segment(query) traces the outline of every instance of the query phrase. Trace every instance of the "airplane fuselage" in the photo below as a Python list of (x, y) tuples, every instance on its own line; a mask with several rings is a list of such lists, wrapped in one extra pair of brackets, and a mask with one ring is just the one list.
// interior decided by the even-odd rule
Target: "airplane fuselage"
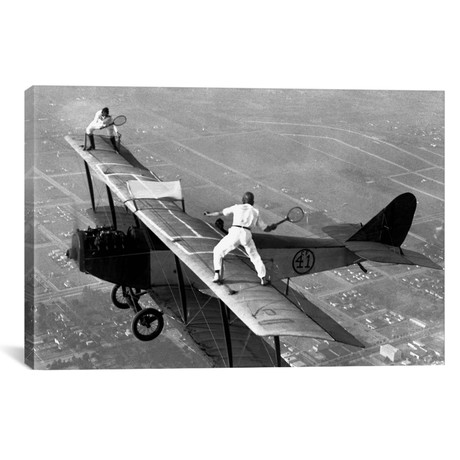
[[(178, 281), (177, 274), (177, 261), (173, 253), (165, 246), (147, 229), (138, 229), (133, 233), (128, 234), (105, 227), (83, 231), (79, 230), (74, 234), (69, 256), (77, 262), (80, 270), (112, 283), (142, 289), (146, 289), (164, 284), (176, 285)], [(288, 237), (254, 233), (253, 238), (266, 267), (269, 277), (273, 279), (283, 279), (321, 272), (357, 263), (360, 259), (343, 245), (330, 238), (310, 238)], [(199, 289), (205, 288), (205, 284), (186, 266), (182, 267), (185, 285), (193, 285)], [(227, 255), (226, 260), (230, 263), (232, 258), (243, 259), (248, 265), (252, 266), (243, 249), (240, 248)]]

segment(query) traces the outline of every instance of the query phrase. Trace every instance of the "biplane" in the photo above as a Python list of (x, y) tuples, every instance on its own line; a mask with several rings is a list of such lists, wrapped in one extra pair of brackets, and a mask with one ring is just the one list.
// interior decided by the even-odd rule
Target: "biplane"
[[(111, 297), (116, 307), (133, 310), (132, 328), (134, 336), (143, 341), (152, 340), (161, 333), (164, 323), (162, 311), (153, 307), (143, 308), (140, 301), (141, 296), (148, 294), (161, 282), (176, 283), (180, 294), (181, 317), (187, 323), (187, 305), (186, 284), (218, 299), (221, 310), (229, 366), (232, 367), (232, 346), (229, 316), (231, 311), (257, 336), (273, 338), (277, 366), (282, 366), (280, 336), (299, 336), (340, 342), (357, 347), (365, 347), (362, 343), (332, 318), (303, 296), (291, 296), (289, 280), (296, 277), (356, 264), (364, 271), (363, 261), (415, 265), (437, 269), (443, 269), (424, 255), (401, 247), (411, 226), (417, 202), (413, 193), (403, 193), (365, 224), (348, 223), (328, 226), (322, 229), (329, 238), (315, 238), (259, 233), (253, 233), (253, 239), (266, 266), (270, 284), (263, 287), (247, 256), (240, 247), (225, 257), (223, 272), (224, 281), (220, 284), (213, 283), (213, 248), (226, 233), (222, 220), (211, 223), (187, 214), (180, 181), (163, 182), (156, 174), (145, 167), (126, 149), (115, 150), (103, 136), (98, 136), (96, 148), (89, 151), (75, 137), (65, 136), (66, 141), (84, 161), (92, 208), (96, 212), (93, 177), (105, 183), (112, 221), (110, 225), (83, 230), (77, 229), (72, 238), (72, 243), (67, 255), (74, 260), (80, 270), (114, 284)], [(118, 228), (113, 193), (132, 216), (135, 224), (125, 232)]]

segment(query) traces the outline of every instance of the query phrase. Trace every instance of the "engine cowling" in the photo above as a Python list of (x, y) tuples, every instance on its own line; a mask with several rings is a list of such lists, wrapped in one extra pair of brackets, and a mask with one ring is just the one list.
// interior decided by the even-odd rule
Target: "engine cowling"
[(66, 252), (69, 258), (75, 261), (80, 271), (84, 272), (113, 283), (143, 289), (149, 288), (151, 284), (150, 271), (150, 253), (151, 249), (142, 230), (130, 227), (126, 234), (120, 230), (116, 230), (112, 227), (101, 227), (93, 228), (89, 226), (87, 230), (77, 230), (72, 237), (71, 248)]

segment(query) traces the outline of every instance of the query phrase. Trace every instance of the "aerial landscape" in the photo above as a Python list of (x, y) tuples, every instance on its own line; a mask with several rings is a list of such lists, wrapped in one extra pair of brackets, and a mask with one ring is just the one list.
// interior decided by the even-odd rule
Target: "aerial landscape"
[[(455, 459), (457, 432), (452, 416), (459, 408), (455, 285), (458, 145), (458, 15), (449, 2), (403, 2), (373, 5), (367, 2), (178, 2), (89, 3), (23, 2), (8, 5), (2, 30), (6, 75), (2, 86), (3, 116), (3, 285), (7, 294), (2, 323), (2, 455), (41, 459), (125, 458), (150, 455), (168, 458), (230, 459)], [(297, 207), (304, 213), (300, 221), (286, 221), (268, 233), (257, 227), (251, 233), (268, 272), (268, 287), (263, 286), (256, 268), (241, 247), (226, 255), (222, 284), (214, 284), (213, 250), (233, 223), (230, 216), (208, 216), (241, 202), (244, 193), (252, 192), (263, 222), (273, 226)], [(147, 196), (136, 213), (126, 189), (151, 174), (153, 188), (179, 183), (185, 202), (158, 201), (154, 211)], [(84, 150), (96, 113), (107, 106), (112, 117), (125, 116), (127, 121), (118, 127), (118, 157), (108, 129), (94, 131), (96, 149)], [(157, 336), (144, 341), (139, 334), (152, 331), (151, 311), (160, 311)], [(139, 230), (153, 235), (137, 254), (130, 255)], [(116, 273), (144, 284), (150, 274), (151, 290), (118, 281)], [(170, 217), (161, 227), (153, 212)], [(404, 241), (392, 238), (395, 227), (405, 235)], [(128, 270), (117, 270), (126, 254)]]
[[(275, 231), (280, 235), (328, 238), (321, 228), (338, 223), (366, 223), (400, 193), (412, 192), (417, 199), (417, 209), (404, 248), (418, 251), (444, 268), (444, 93), (439, 91), (367, 91), (325, 90), (36, 86), (27, 90), (25, 119), (26, 149), (26, 273), (26, 363), (38, 369), (189, 368), (227, 367), (217, 303), (190, 291), (192, 320), (184, 326), (177, 308), (177, 287), (166, 285), (155, 290), (145, 303), (160, 306), (165, 310), (165, 330), (153, 342), (139, 342), (131, 332), (129, 314), (115, 307), (110, 300), (112, 285), (80, 271), (66, 255), (74, 230), (110, 224), (110, 216), (104, 184), (94, 182), (98, 212), (92, 212), (83, 162), (65, 140), (69, 134), (84, 141), (85, 128), (100, 108), (109, 106), (111, 114), (127, 116), (127, 123), (119, 128), (122, 146), (163, 181), (181, 180), (188, 214), (201, 218), (206, 210), (222, 209), (240, 201), (243, 192), (252, 191), (265, 222), (278, 222), (292, 206), (301, 206), (307, 217), (298, 224), (285, 224)], [(284, 367), (377, 366), (413, 366), (445, 364), (444, 271), (412, 266), (365, 262), (366, 273), (358, 265), (292, 278), (290, 287), (316, 304), (362, 343), (365, 348), (314, 338), (281, 336), (281, 353)], [(238, 336), (235, 345), (235, 367), (274, 367), (273, 341), (256, 337), (235, 320)], [(128, 227), (131, 221), (122, 204), (115, 201), (120, 225)]]

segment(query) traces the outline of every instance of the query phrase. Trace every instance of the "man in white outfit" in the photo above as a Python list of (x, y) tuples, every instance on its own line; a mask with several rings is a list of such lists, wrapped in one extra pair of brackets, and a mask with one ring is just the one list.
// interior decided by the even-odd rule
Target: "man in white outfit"
[(96, 130), (107, 128), (107, 133), (115, 150), (118, 152), (118, 148), (116, 140), (116, 136), (118, 135), (118, 131), (115, 125), (111, 124), (113, 121), (112, 117), (109, 114), (109, 109), (106, 107), (96, 112), (94, 119), (88, 126), (86, 129), (86, 134), (90, 142), (90, 146), (86, 148), (86, 141), (85, 144), (85, 150), (90, 150), (95, 149), (94, 132)]
[(217, 283), (221, 282), (221, 274), (223, 258), (230, 252), (235, 249), (240, 245), (244, 247), (259, 276), (262, 285), (267, 285), (266, 274), (266, 268), (261, 258), (253, 241), (251, 231), (256, 225), (265, 232), (269, 232), (276, 229), (276, 224), (266, 225), (259, 216), (259, 210), (253, 207), (254, 203), (254, 195), (250, 192), (246, 192), (243, 196), (242, 203), (226, 208), (221, 211), (211, 212), (205, 212), (204, 215), (213, 217), (233, 215), (233, 223), (229, 230), (227, 235), (216, 245), (213, 251), (213, 259), (215, 274), (213, 281)]

